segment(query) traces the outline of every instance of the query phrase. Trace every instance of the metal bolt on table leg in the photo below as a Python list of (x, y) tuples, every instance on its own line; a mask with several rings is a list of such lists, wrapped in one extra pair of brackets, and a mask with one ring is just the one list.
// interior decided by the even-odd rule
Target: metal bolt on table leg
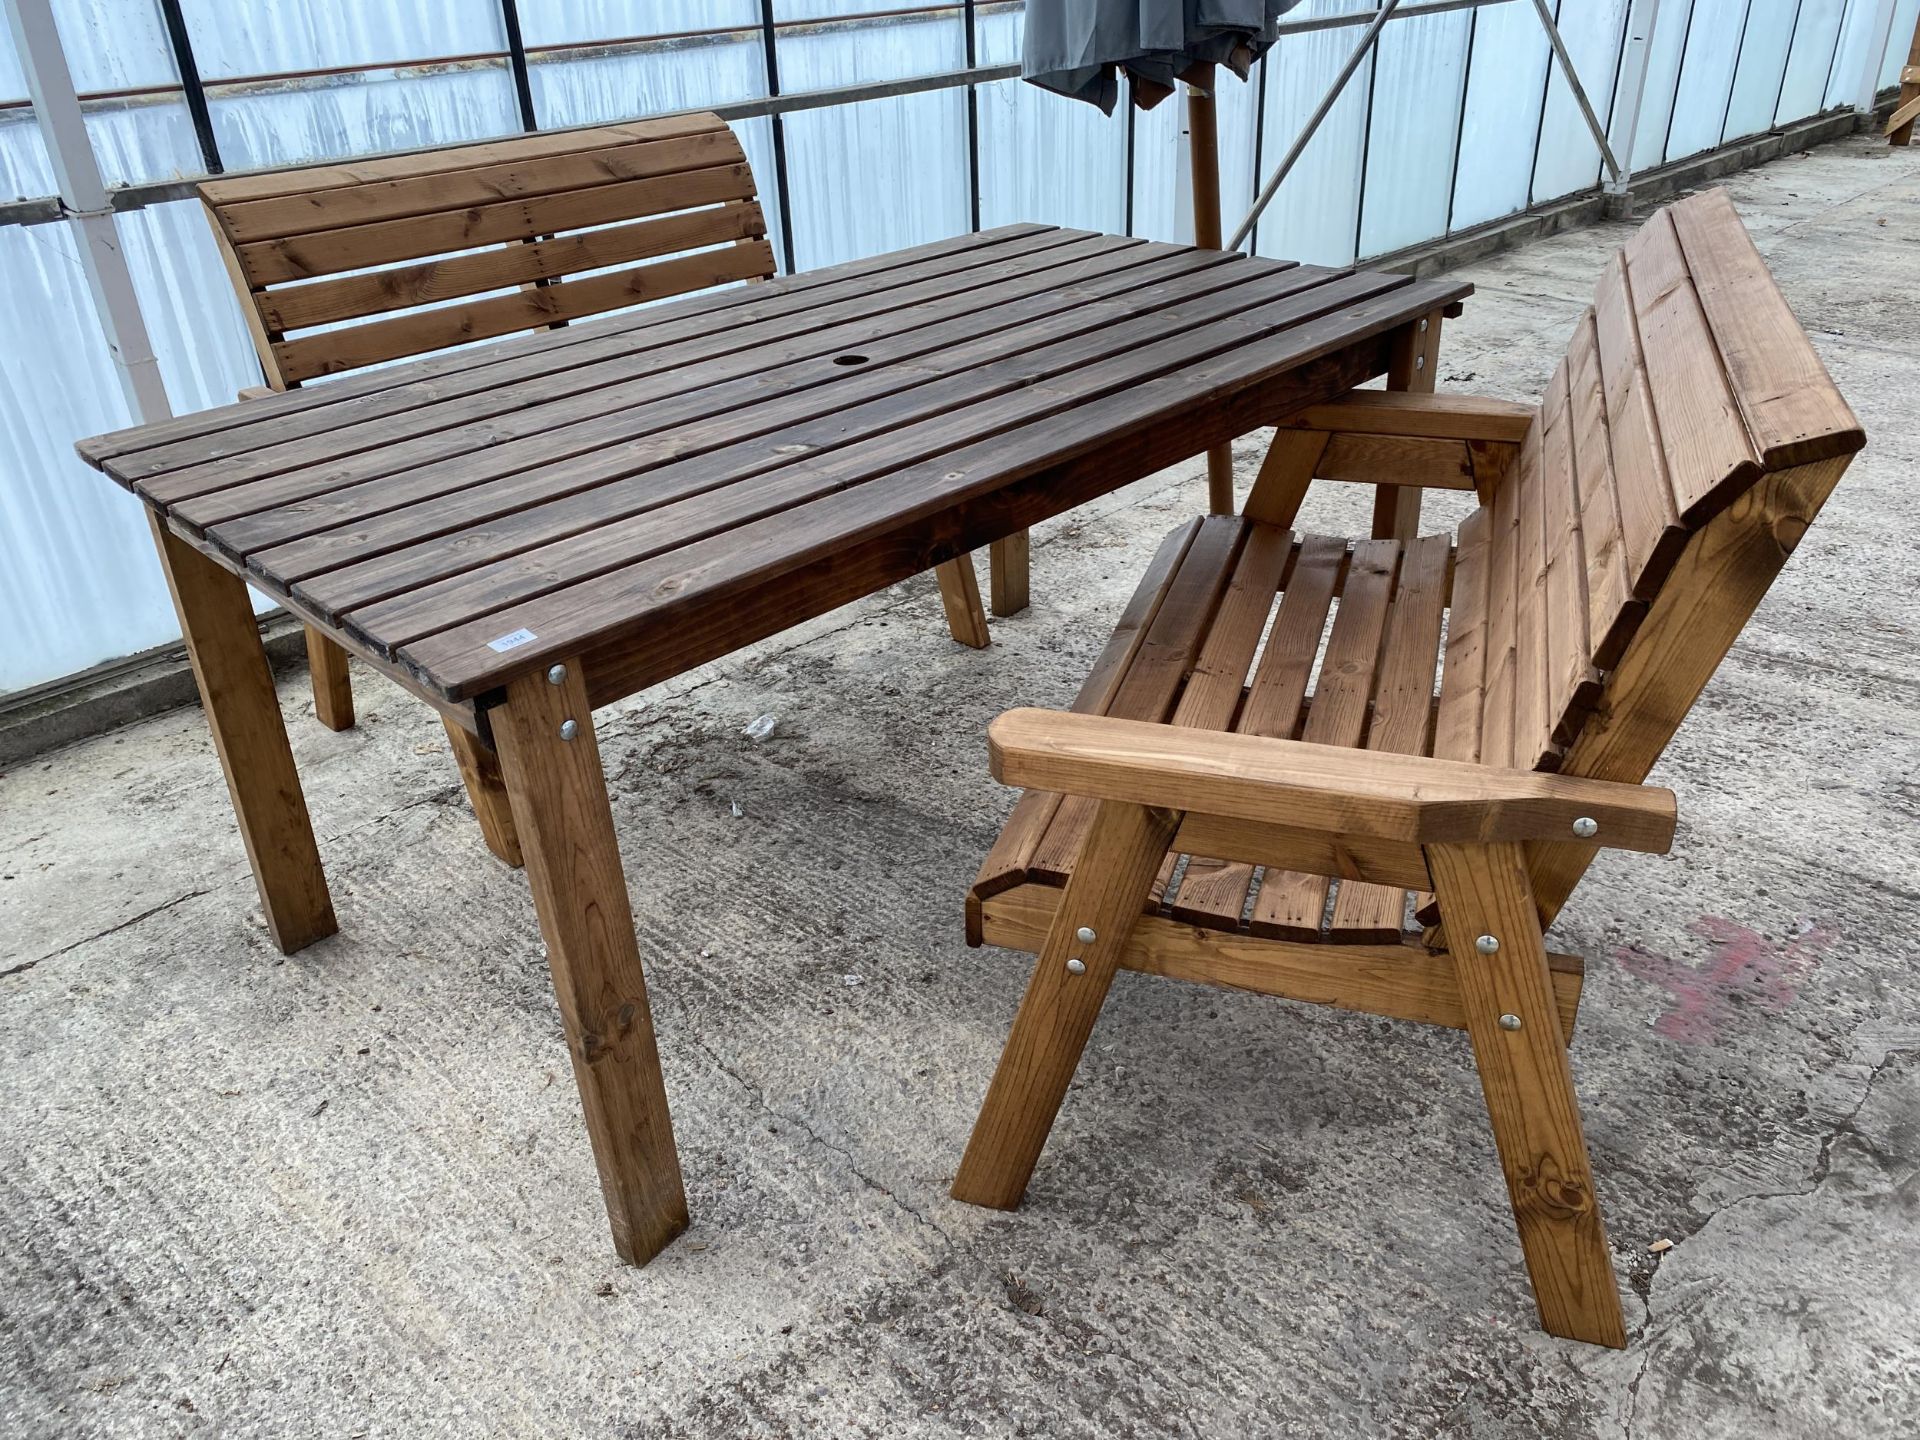
[(1082, 943), (1093, 943), (1096, 939), (1096, 933), (1091, 927), (1081, 926), (1076, 933), (1077, 939)]
[(1502, 1013), (1498, 1019), (1498, 1023), (1502, 1029), (1510, 1031), (1519, 1031), (1522, 1027), (1522, 1022), (1519, 1016), (1512, 1013)]
[(1587, 817), (1576, 818), (1572, 825), (1572, 832), (1576, 837), (1584, 839), (1591, 838), (1597, 834), (1598, 828), (1597, 820)]
[(1491, 935), (1482, 935), (1475, 941), (1475, 948), (1481, 955), (1492, 955), (1498, 953), (1500, 946), (1499, 940)]
[(559, 731), (560, 738), (564, 741), (571, 741), (575, 739), (580, 731), (576, 720), (568, 719), (561, 724)]
[(1066, 968), (1069, 973), (1075, 975), (1085, 974), (1086, 967), (1084, 961), (1077, 956), (1066, 960)]
[(567, 672), (565, 664), (554, 664), (547, 672), (547, 680), (554, 685), (561, 685), (566, 680)]

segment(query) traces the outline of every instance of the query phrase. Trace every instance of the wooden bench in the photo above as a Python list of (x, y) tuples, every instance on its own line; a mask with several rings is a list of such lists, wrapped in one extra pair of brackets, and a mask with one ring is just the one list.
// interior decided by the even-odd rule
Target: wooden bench
[[(1619, 1347), (1625, 1334), (1566, 1057), (1582, 982), (1578, 959), (1548, 953), (1542, 936), (1601, 846), (1663, 853), (1674, 835), (1674, 796), (1643, 781), (1865, 437), (1766, 271), (1724, 192), (1708, 191), (1658, 213), (1612, 258), (1538, 407), (1463, 397), (1362, 392), (1304, 412), (1278, 433), (1243, 515), (1195, 519), (1165, 541), (1072, 710), (1006, 713), (990, 730), (993, 774), (1026, 790), (968, 896), (969, 939), (1037, 953), (1036, 967), (953, 1189), (959, 1199), (1002, 1208), (1018, 1204), (1117, 967), (1461, 1028), (1470, 1034), (1543, 1325), (1555, 1334)], [(1290, 533), (1299, 501), (1314, 478), (1477, 491), (1478, 506), (1454, 536), (1357, 540)]]
[[(711, 113), (689, 113), (611, 126), (553, 132), (479, 144), (208, 181), (198, 188), (245, 316), (269, 392), (474, 342), (493, 340), (735, 282), (768, 280), (776, 272), (750, 166), (728, 125)], [(449, 724), (448, 736), (491, 849), (510, 864), (522, 863), (494, 755), (467, 730)], [(335, 731), (355, 723), (347, 653), (310, 626), (306, 632), (316, 716)], [(936, 567), (951, 630), (961, 643), (984, 647), (988, 631), (970, 556), (963, 555)], [(1010, 614), (1026, 604), (1025, 545), (1021, 534), (993, 547), (995, 611)]]

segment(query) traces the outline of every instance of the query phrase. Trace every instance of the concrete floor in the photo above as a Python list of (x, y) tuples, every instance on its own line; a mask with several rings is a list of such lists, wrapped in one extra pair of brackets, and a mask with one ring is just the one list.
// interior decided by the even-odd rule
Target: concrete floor
[[(184, 710), (16, 767), (0, 791), (0, 1431), (6, 1435), (1237, 1436), (1910, 1436), (1920, 1432), (1920, 942), (1920, 788), (1916, 788), (1920, 156), (1859, 138), (1733, 178), (1731, 190), (1871, 440), (1660, 768), (1683, 814), (1673, 855), (1604, 857), (1555, 932), (1592, 962), (1575, 1063), (1633, 1339), (1615, 1354), (1538, 1333), (1466, 1045), (1458, 1035), (1123, 975), (1021, 1212), (963, 1208), (945, 1192), (1026, 973), (1024, 959), (963, 946), (959, 901), (1011, 798), (985, 774), (983, 728), (1004, 707), (1066, 702), (1155, 542), (1200, 499), (1192, 468), (1148, 481), (1037, 534), (1034, 605), (979, 655), (946, 641), (932, 584), (915, 581), (599, 717), (695, 1219), (692, 1231), (643, 1271), (613, 1263), (525, 881), (485, 853), (431, 714), (367, 677), (356, 732), (320, 730), (300, 683), (282, 692), (344, 930), (290, 960), (268, 945), (200, 715)], [(1445, 342), (1442, 385), (1534, 397), (1621, 226), (1561, 236), (1471, 270), (1480, 290)], [(1355, 525), (1363, 494), (1314, 496), (1309, 521)], [(764, 743), (742, 733), (762, 713), (779, 720)]]

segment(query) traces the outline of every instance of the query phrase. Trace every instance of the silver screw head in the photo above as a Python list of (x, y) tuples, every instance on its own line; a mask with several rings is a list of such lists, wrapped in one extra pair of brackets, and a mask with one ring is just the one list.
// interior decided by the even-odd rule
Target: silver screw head
[(1067, 959), (1066, 968), (1069, 973), (1075, 975), (1085, 974), (1086, 967), (1084, 961), (1077, 957)]
[(1491, 935), (1481, 935), (1476, 939), (1475, 948), (1481, 955), (1492, 955), (1497, 953), (1501, 947), (1498, 939)]
[(1522, 1027), (1522, 1022), (1519, 1016), (1512, 1013), (1504, 1013), (1499, 1016), (1498, 1023), (1502, 1029), (1510, 1031), (1519, 1031)]
[(1597, 821), (1589, 817), (1579, 817), (1572, 824), (1573, 835), (1583, 839), (1590, 838), (1597, 834), (1598, 828)]
[(546, 673), (546, 677), (550, 683), (557, 686), (565, 682), (567, 671), (564, 664), (554, 664)]
[(577, 736), (579, 732), (578, 722), (572, 719), (568, 719), (563, 721), (559, 729), (560, 738), (564, 741), (573, 741)]
[(1416, 371), (1424, 369), (1425, 363), (1425, 355), (1416, 355), (1414, 359), (1414, 367)]
[(1093, 943), (1096, 939), (1096, 933), (1091, 927), (1083, 926), (1076, 931), (1076, 938), (1082, 943)]

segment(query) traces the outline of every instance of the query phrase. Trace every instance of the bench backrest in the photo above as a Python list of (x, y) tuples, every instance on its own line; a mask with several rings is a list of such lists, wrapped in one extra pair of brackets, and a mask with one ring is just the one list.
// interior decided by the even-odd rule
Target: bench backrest
[[(1462, 579), (1484, 585), (1485, 681), (1478, 759), (1638, 784), (1650, 770), (1865, 437), (1788, 307), (1723, 190), (1688, 197), (1652, 216), (1609, 264), (1552, 380), (1510, 480), (1461, 530)], [(1585, 847), (1557, 844), (1536, 856), (1535, 891), (1551, 916), (1586, 866)]]
[(717, 115), (693, 113), (606, 127), (546, 133), (474, 145), (210, 181), (199, 189), (238, 290), (269, 386), (280, 390), (323, 376), (775, 273), (752, 176), (739, 142)]

